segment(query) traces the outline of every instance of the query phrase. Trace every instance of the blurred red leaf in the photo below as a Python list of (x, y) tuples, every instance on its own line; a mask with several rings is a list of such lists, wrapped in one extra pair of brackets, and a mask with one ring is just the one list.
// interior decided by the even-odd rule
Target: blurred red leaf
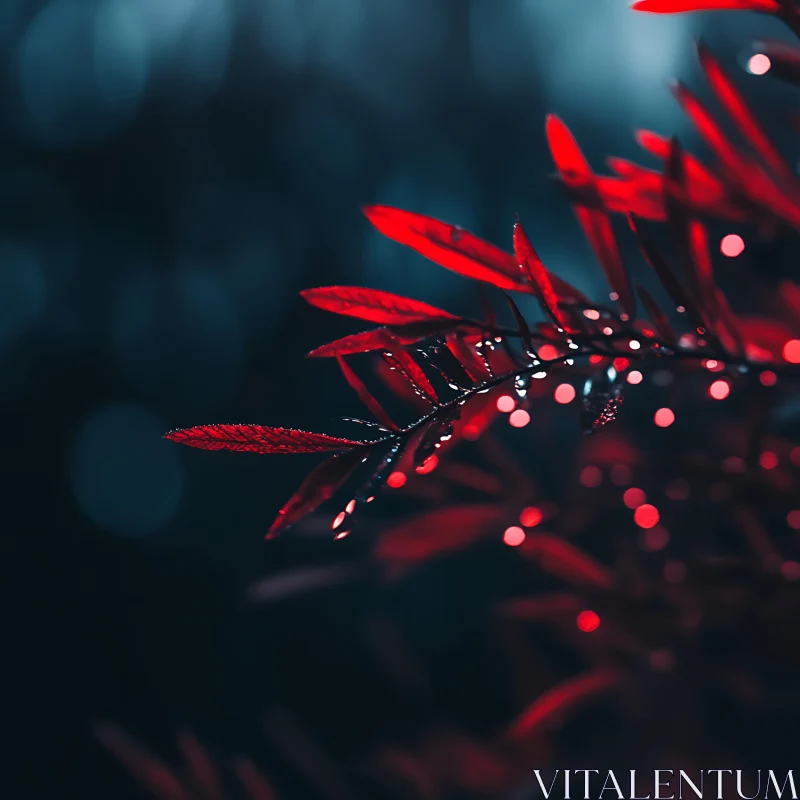
[(689, 217), (685, 203), (685, 176), (682, 149), (677, 139), (673, 137), (670, 155), (665, 164), (664, 179), (664, 203), (679, 254), (690, 289), (691, 305), (696, 307), (705, 327), (711, 329), (711, 318), (715, 305), (713, 275), (709, 275), (711, 268), (707, 247), (703, 248), (704, 240), (704, 231), (700, 232), (697, 222)]
[(332, 456), (321, 463), (308, 475), (301, 485), (279, 512), (268, 531), (266, 538), (272, 538), (285, 528), (312, 512), (335, 493), (367, 455), (368, 451), (360, 448), (355, 448), (348, 452)]
[[(616, 242), (610, 222), (605, 212), (584, 204), (579, 198), (573, 203), (576, 215), (605, 273), (610, 286), (619, 296), (620, 305), (631, 319), (635, 318), (636, 305), (629, 278)], [(567, 188), (585, 194), (590, 200), (597, 195), (595, 176), (567, 126), (557, 116), (550, 114), (547, 119), (546, 131), (551, 154)]]
[(279, 800), (278, 794), (272, 787), (264, 776), (252, 762), (243, 758), (238, 758), (233, 761), (233, 769), (239, 781), (246, 792), (249, 800)]
[(738, 320), (740, 331), (745, 342), (746, 356), (755, 361), (781, 361), (783, 348), (788, 340), (795, 338), (800, 338), (800, 325), (789, 326), (782, 322), (773, 319), (757, 317), (743, 317)]
[(676, 345), (678, 338), (668, 318), (655, 300), (644, 287), (637, 287), (640, 298), (657, 331), (658, 335), (662, 342), (668, 345)]
[(438, 509), (414, 516), (386, 530), (379, 538), (372, 554), (377, 560), (403, 564), (422, 562), (434, 557), (466, 547), (482, 536), (495, 534), (499, 540), (502, 535), (502, 525), (508, 513), (504, 505), (471, 504)]
[(617, 684), (623, 676), (617, 669), (605, 668), (592, 671), (568, 680), (548, 690), (522, 712), (511, 726), (508, 735), (512, 739), (520, 738), (533, 732), (552, 717), (565, 713), (581, 702), (595, 696)]
[(769, 167), (784, 178), (793, 178), (791, 170), (746, 103), (742, 95), (725, 72), (708, 47), (700, 42), (697, 47), (700, 62), (710, 86), (744, 137)]
[(524, 556), (534, 561), (545, 571), (573, 583), (608, 589), (613, 585), (613, 577), (610, 571), (590, 556), (565, 540), (550, 534), (536, 534), (528, 536), (518, 550)]
[(139, 745), (121, 729), (112, 723), (105, 721), (95, 723), (94, 732), (100, 742), (120, 760), (125, 767), (156, 797), (162, 800), (190, 800), (190, 795), (177, 777), (159, 760)]
[(747, 199), (795, 227), (800, 227), (800, 202), (795, 198), (789, 198), (784, 193), (758, 164), (739, 153), (707, 110), (693, 93), (680, 82), (673, 82), (672, 89), (674, 95), (700, 134), (725, 168), (725, 178), (733, 183), (738, 191)]
[(646, 235), (633, 217), (629, 217), (629, 222), (631, 229), (635, 235), (646, 261), (653, 270), (676, 308), (682, 307), (690, 316), (696, 326), (704, 326), (706, 323), (701, 313), (695, 308), (694, 304), (669, 265), (650, 239)]
[(164, 437), (178, 443), (205, 450), (225, 450), (266, 454), (271, 453), (308, 453), (341, 450), (359, 447), (370, 443), (334, 437), (324, 434), (307, 432), (294, 429), (280, 428), (251, 424), (212, 424), (170, 431)]
[(736, 10), (753, 11), (771, 14), (777, 14), (780, 9), (777, 0), (638, 0), (631, 5), (632, 10), (661, 14), (716, 10)]
[(178, 744), (181, 751), (192, 782), (202, 800), (225, 800), (225, 793), (220, 780), (218, 772), (211, 758), (206, 750), (196, 738), (189, 732), (183, 732), (178, 735)]
[(415, 322), (427, 322), (433, 320), (458, 320), (455, 316), (426, 303), (387, 292), (374, 289), (350, 286), (330, 286), (308, 289), (300, 292), (301, 296), (311, 305), (337, 314), (354, 317), (384, 325), (399, 325)]

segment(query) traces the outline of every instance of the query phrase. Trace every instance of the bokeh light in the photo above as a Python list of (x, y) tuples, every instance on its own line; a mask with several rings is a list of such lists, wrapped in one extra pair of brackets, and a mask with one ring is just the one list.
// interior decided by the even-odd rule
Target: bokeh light
[(521, 428), (529, 424), (530, 420), (530, 415), (525, 409), (517, 409), (509, 415), (509, 423), (512, 427)]
[(37, 254), (32, 250), (14, 241), (0, 240), (0, 326), (0, 358), (15, 347), (26, 336), (33, 331), (45, 314), (46, 294), (45, 276)]
[(568, 404), (574, 400), (576, 396), (576, 390), (571, 384), (563, 383), (556, 387), (554, 394), (554, 398), (557, 403), (562, 404)]
[(793, 560), (786, 560), (781, 566), (780, 570), (783, 577), (789, 581), (795, 581), (800, 579), (800, 563)]
[(96, 524), (114, 534), (129, 537), (137, 537), (154, 533), (171, 519), (178, 509), (182, 492), (183, 477), (177, 448), (162, 438), (168, 427), (166, 423), (145, 409), (130, 405), (112, 405), (99, 409), (88, 418), (78, 432), (72, 448), (70, 478), (73, 493), (85, 514)]
[(541, 360), (546, 361), (550, 361), (556, 359), (559, 354), (557, 349), (555, 346), (548, 344), (543, 344), (538, 349), (538, 355)]
[(641, 372), (637, 370), (633, 370), (629, 372), (626, 379), (629, 384), (636, 385), (640, 384), (643, 380), (643, 376)]
[(183, 270), (171, 275), (141, 270), (122, 280), (114, 300), (113, 343), (120, 373), (136, 388), (157, 397), (194, 408), (214, 408), (228, 397), (240, 375), (244, 354), (244, 333), (236, 306), (222, 280), (208, 270)]
[(766, 54), (758, 53), (753, 55), (748, 59), (747, 68), (750, 73), (754, 75), (763, 75), (767, 73), (771, 66), (771, 60)]
[(665, 428), (671, 426), (675, 420), (675, 413), (669, 408), (664, 407), (657, 410), (654, 415), (654, 419), (655, 425), (661, 428)]
[(730, 385), (727, 380), (722, 380), (713, 381), (708, 390), (710, 397), (716, 400), (722, 400), (728, 397), (730, 393)]
[(782, 353), (784, 360), (793, 364), (800, 364), (800, 339), (793, 339), (786, 342), (783, 348)]
[(770, 370), (765, 370), (760, 373), (759, 378), (761, 384), (767, 387), (771, 387), (776, 385), (777, 381), (777, 377), (776, 373)]
[(800, 531), (800, 509), (796, 509), (791, 511), (787, 515), (786, 519), (788, 526), (794, 530)]
[(688, 499), (691, 494), (691, 488), (688, 482), (684, 479), (674, 479), (667, 484), (665, 488), (665, 493), (668, 498), (675, 501), (680, 501)]
[(658, 524), (660, 517), (658, 510), (653, 505), (645, 503), (637, 507), (634, 513), (634, 520), (637, 525), (644, 529), (649, 529)]
[(427, 458), (424, 462), (415, 468), (415, 471), (419, 474), (424, 475), (430, 473), (438, 466), (439, 460), (437, 455), (433, 454)]
[(525, 527), (536, 527), (543, 519), (543, 512), (537, 507), (531, 506), (523, 509), (520, 515), (520, 523)]
[(518, 526), (510, 526), (505, 531), (503, 537), (504, 543), (510, 546), (515, 547), (520, 545), (525, 541), (526, 535), (523, 529)]
[(601, 620), (599, 616), (596, 612), (589, 610), (583, 610), (578, 615), (576, 620), (578, 629), (583, 632), (587, 633), (595, 631), (600, 625)]
[(580, 481), (582, 485), (588, 488), (596, 488), (601, 485), (603, 478), (602, 470), (595, 466), (588, 466), (583, 468), (580, 475)]
[(646, 502), (646, 493), (641, 488), (631, 487), (624, 492), (623, 499), (624, 504), (630, 509), (634, 510)]
[(509, 395), (502, 395), (497, 400), (496, 404), (497, 410), (503, 413), (509, 413), (514, 410), (516, 403), (515, 399)]
[(778, 457), (776, 453), (772, 451), (763, 451), (759, 457), (759, 462), (762, 468), (769, 470), (776, 468), (778, 465)]
[(96, 143), (116, 132), (134, 116), (143, 97), (150, 68), (150, 54), (147, 30), (139, 7), (123, 0), (106, 0), (96, 3), (80, 0), (54, 0), (41, 8), (24, 33), (18, 52), (18, 70), (23, 108), (22, 122), (27, 134), (42, 145), (54, 147), (73, 147)]
[(653, 552), (661, 550), (665, 548), (669, 541), (669, 533), (662, 525), (657, 525), (651, 528), (643, 530), (642, 535), (642, 547), (647, 551)]
[(387, 485), (391, 488), (400, 488), (405, 485), (407, 481), (407, 476), (403, 473), (398, 471), (394, 471), (388, 476), (387, 481)]
[(741, 473), (745, 471), (745, 463), (742, 458), (735, 456), (729, 456), (724, 459), (722, 463), (722, 467), (725, 472), (732, 473)]
[(720, 246), (721, 253), (727, 257), (738, 257), (743, 251), (744, 253), (745, 245), (743, 239), (737, 234), (728, 234), (721, 239)]

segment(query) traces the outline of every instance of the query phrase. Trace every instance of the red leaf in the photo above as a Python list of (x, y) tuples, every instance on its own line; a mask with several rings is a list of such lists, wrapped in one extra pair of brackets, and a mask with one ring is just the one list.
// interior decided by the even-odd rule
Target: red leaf
[[(384, 235), (393, 240), (410, 247), (437, 264), (467, 277), (487, 282), (502, 289), (531, 292), (532, 288), (527, 284), (514, 256), (459, 227), (442, 222), (433, 218), (387, 206), (372, 205), (364, 207), (364, 213), (373, 225)], [(567, 283), (552, 275), (551, 280), (561, 296), (569, 302), (582, 302), (583, 296)]]
[(504, 293), (505, 296), (516, 322), (522, 343), (526, 354), (534, 352), (532, 339), (530, 329), (524, 316), (510, 295)]
[(400, 346), (394, 346), (391, 351), (384, 352), (383, 356), (390, 367), (400, 372), (412, 386), (418, 394), (432, 404), (438, 403), (438, 397), (434, 388), (420, 366), (408, 352)]
[(668, 318), (652, 296), (643, 287), (638, 286), (638, 292), (646, 311), (650, 317), (662, 342), (668, 345), (674, 345), (679, 340)]
[(311, 305), (335, 313), (387, 325), (402, 325), (408, 323), (443, 319), (452, 320), (459, 319), (449, 313), (422, 302), (390, 293), (374, 289), (349, 286), (331, 286), (308, 289), (300, 292), (301, 296)]
[(654, 271), (676, 308), (683, 307), (690, 316), (696, 327), (704, 327), (706, 323), (704, 318), (695, 308), (693, 303), (669, 265), (654, 245), (646, 236), (633, 217), (629, 217), (629, 224), (637, 239), (645, 259)]
[[(724, 186), (718, 178), (695, 157), (684, 151), (683, 156), (687, 181), (699, 196), (708, 195), (712, 197), (725, 197), (727, 193)], [(635, 136), (638, 143), (643, 149), (665, 162), (669, 157), (671, 145), (670, 139), (646, 130), (637, 130)]]
[(800, 328), (796, 322), (794, 326), (788, 326), (784, 323), (773, 319), (756, 317), (748, 317), (739, 320), (739, 327), (746, 342), (746, 355), (753, 361), (781, 361), (783, 347), (788, 340), (795, 338), (800, 338)]
[(164, 437), (172, 441), (205, 450), (229, 450), (238, 452), (269, 453), (307, 453), (342, 450), (361, 447), (369, 443), (334, 437), (323, 434), (290, 429), (251, 424), (212, 424), (170, 431)]
[(196, 738), (189, 732), (182, 732), (178, 737), (178, 745), (183, 755), (186, 766), (186, 770), (192, 778), (192, 782), (195, 788), (204, 800), (224, 800), (225, 796), (216, 767), (206, 750)]
[(793, 226), (800, 228), (800, 203), (797, 198), (789, 198), (783, 192), (758, 164), (746, 158), (739, 153), (707, 110), (690, 90), (678, 81), (672, 84), (672, 91), (683, 109), (708, 145), (719, 159), (726, 171), (725, 177), (732, 182), (740, 193), (752, 202), (786, 221)]
[(398, 431), (397, 427), (386, 412), (354, 371), (345, 361), (341, 356), (337, 355), (336, 357), (341, 370), (350, 386), (356, 393), (362, 402), (378, 421), (386, 428), (391, 431)]
[[(599, 199), (599, 208), (608, 212), (628, 214), (632, 213), (642, 218), (662, 222), (665, 216), (661, 199), (661, 175), (648, 170), (639, 177), (622, 179), (597, 176), (595, 186)], [(574, 195), (574, 202), (581, 202), (581, 195)]]
[(397, 397), (407, 402), (423, 416), (430, 412), (430, 402), (415, 390), (402, 372), (392, 368), (384, 357), (375, 361), (374, 367), (377, 375), (392, 392)]
[(682, 157), (682, 150), (677, 139), (673, 137), (670, 156), (666, 162), (664, 176), (665, 206), (668, 218), (673, 230), (675, 240), (689, 285), (692, 302), (697, 308), (703, 327), (710, 328), (714, 301), (713, 292), (708, 291), (708, 275), (701, 277), (701, 272), (708, 272), (709, 266), (707, 249), (703, 258), (702, 249), (698, 249), (699, 243), (693, 221), (688, 215), (683, 201), (685, 197), (685, 175)]
[(614, 584), (612, 574), (600, 563), (565, 540), (549, 534), (529, 535), (518, 550), (525, 556), (532, 558), (545, 571), (574, 583), (608, 589)]
[(724, 293), (716, 287), (716, 303), (718, 318), (718, 322), (715, 329), (726, 351), (738, 358), (745, 354), (744, 344), (738, 319), (731, 308)]
[(477, 539), (485, 535), (497, 534), (508, 512), (502, 505), (471, 504), (444, 508), (417, 515), (390, 528), (383, 533), (377, 542), (373, 555), (377, 560), (401, 563), (417, 563), (470, 545)]
[(338, 489), (367, 455), (367, 451), (361, 448), (355, 448), (347, 452), (332, 456), (321, 463), (309, 474), (294, 494), (283, 507), (269, 529), (266, 538), (273, 538), (282, 530), (315, 510), (321, 504), (331, 498)]
[(469, 324), (457, 318), (412, 323), (380, 328), (344, 337), (319, 347), (308, 353), (306, 357), (328, 357), (368, 352), (387, 348), (399, 341), (402, 345), (410, 345), (430, 336), (448, 333), (454, 330), (471, 328)]
[(524, 291), (528, 288), (513, 257), (499, 248), (458, 227), (418, 214), (386, 206), (367, 206), (364, 210), (365, 215), (380, 232), (391, 239), (411, 247), (422, 255), (446, 268), (468, 277), (487, 282), (500, 288)]
[(693, 219), (688, 222), (688, 231), (692, 258), (695, 268), (700, 290), (703, 296), (704, 302), (714, 316), (718, 313), (716, 298), (717, 289), (713, 272), (713, 266), (708, 246), (708, 238), (707, 233), (702, 223)]
[(190, 796), (181, 782), (165, 765), (138, 744), (113, 723), (102, 721), (95, 724), (94, 733), (102, 744), (115, 755), (134, 776), (156, 797), (162, 800), (190, 800)]
[(618, 670), (611, 668), (602, 668), (567, 680), (548, 690), (522, 712), (511, 726), (508, 734), (510, 738), (515, 739), (530, 734), (555, 714), (559, 716), (582, 701), (590, 698), (610, 688), (620, 681), (622, 676)]
[(717, 61), (707, 46), (698, 42), (698, 53), (701, 65), (712, 89), (744, 137), (769, 167), (784, 178), (792, 178), (792, 172), (746, 103), (742, 95)]
[(331, 357), (339, 355), (345, 355), (375, 351), (391, 345), (394, 340), (387, 328), (379, 328), (369, 331), (350, 335), (321, 346), (308, 353), (306, 357)]
[(777, 14), (779, 10), (778, 0), (638, 0), (631, 5), (632, 10), (661, 14), (716, 10), (738, 10), (753, 11), (771, 14)]
[(267, 780), (253, 763), (247, 759), (239, 758), (233, 761), (233, 770), (246, 793), (249, 800), (278, 800), (278, 794), (272, 787)]
[(514, 225), (513, 241), (515, 254), (520, 266), (526, 273), (531, 283), (537, 290), (536, 294), (541, 303), (557, 324), (565, 330), (570, 330), (567, 320), (559, 307), (559, 299), (554, 289), (548, 273), (519, 221)]
[(449, 336), (447, 339), (447, 346), (452, 355), (456, 358), (472, 380), (477, 383), (486, 380), (488, 373), (484, 364), (472, 348), (467, 345), (463, 338), (456, 336)]
[[(605, 212), (588, 207), (578, 202), (573, 205), (583, 230), (604, 270), (611, 287), (619, 296), (620, 305), (631, 319), (635, 318), (636, 305), (628, 274), (621, 257), (610, 222)], [(573, 188), (591, 195), (597, 194), (594, 175), (570, 131), (562, 121), (553, 114), (547, 117), (546, 132), (552, 156), (568, 189)]]

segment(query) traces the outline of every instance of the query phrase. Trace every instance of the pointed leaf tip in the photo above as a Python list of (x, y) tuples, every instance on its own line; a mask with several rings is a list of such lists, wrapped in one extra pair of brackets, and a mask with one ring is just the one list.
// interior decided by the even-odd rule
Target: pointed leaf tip
[(309, 474), (297, 490), (281, 509), (269, 529), (265, 538), (272, 539), (284, 529), (316, 510), (321, 504), (332, 497), (367, 455), (369, 451), (361, 448), (332, 456), (321, 463)]
[(574, 196), (573, 207), (583, 231), (604, 271), (609, 284), (619, 297), (619, 303), (623, 310), (631, 319), (635, 318), (636, 302), (629, 276), (620, 252), (597, 185), (596, 177), (569, 128), (557, 117), (550, 115), (547, 119), (546, 131), (551, 154), (566, 186)]
[(459, 319), (450, 313), (423, 302), (380, 290), (351, 286), (327, 286), (303, 290), (299, 293), (309, 304), (327, 311), (386, 325), (397, 325), (438, 320), (452, 320)]

